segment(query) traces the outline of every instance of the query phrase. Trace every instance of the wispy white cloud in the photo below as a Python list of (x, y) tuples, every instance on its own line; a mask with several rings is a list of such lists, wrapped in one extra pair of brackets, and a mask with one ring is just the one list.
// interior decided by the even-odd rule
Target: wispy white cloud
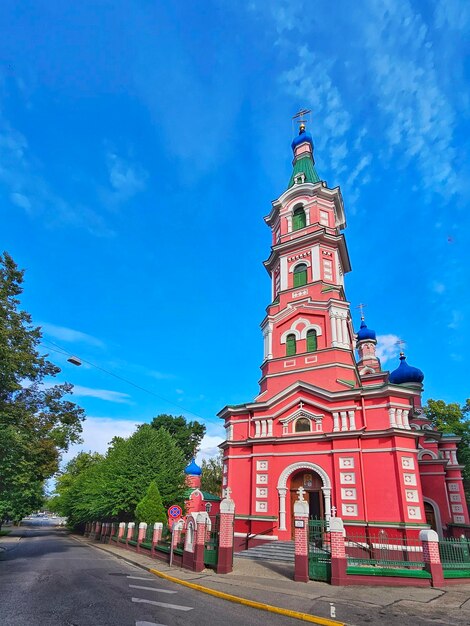
[(397, 335), (393, 334), (388, 334), (384, 335), (377, 335), (377, 346), (376, 353), (382, 364), (383, 365), (388, 361), (398, 356), (400, 349), (398, 343), (400, 339)]
[(92, 397), (111, 402), (123, 404), (133, 404), (131, 397), (129, 394), (124, 393), (111, 390), (92, 388), (78, 385), (74, 385), (73, 390), (73, 395), (80, 397)]
[(71, 343), (84, 343), (93, 346), (104, 348), (104, 343), (99, 339), (86, 333), (70, 328), (43, 322), (45, 323), (39, 323), (45, 335), (52, 337), (59, 340)]
[(12, 126), (0, 110), (0, 183), (7, 190), (10, 200), (14, 206), (19, 207), (32, 217), (40, 218), (47, 227), (62, 225), (84, 228), (93, 235), (104, 236), (111, 236), (114, 232), (108, 228), (102, 216), (87, 206), (80, 205), (75, 202), (70, 202), (56, 192), (51, 184), (41, 172), (41, 164), (29, 145), (26, 137)]
[(88, 416), (83, 423), (83, 430), (82, 435), (83, 443), (74, 445), (62, 456), (62, 465), (81, 451), (86, 451), (97, 452), (103, 454), (105, 453), (111, 440), (116, 436), (127, 438), (136, 430), (137, 424), (134, 420), (115, 419), (108, 417), (102, 417)]
[(220, 451), (218, 445), (226, 439), (223, 435), (223, 429), (221, 426), (218, 430), (220, 430), (220, 434), (216, 434), (217, 429), (212, 429), (211, 433), (205, 435), (201, 443), (200, 450), (197, 455), (197, 462), (201, 463), (203, 459), (208, 459), (219, 455)]
[(107, 151), (106, 160), (109, 177), (109, 182), (115, 195), (115, 199), (121, 202), (127, 200), (145, 189), (146, 183), (148, 176), (147, 172), (137, 163), (132, 163), (118, 155), (115, 151)]
[(463, 313), (459, 310), (452, 310), (451, 313), (451, 319), (447, 326), (450, 329), (456, 330), (460, 327), (464, 319), (464, 317)]

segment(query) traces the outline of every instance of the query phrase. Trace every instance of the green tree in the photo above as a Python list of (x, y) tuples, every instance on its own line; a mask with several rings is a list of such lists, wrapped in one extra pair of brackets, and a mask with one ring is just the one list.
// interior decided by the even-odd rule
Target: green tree
[(70, 444), (80, 440), (81, 423), (84, 418), (83, 410), (73, 403), (63, 398), (73, 390), (70, 384), (51, 384), (49, 380), (60, 372), (59, 368), (47, 360), (47, 356), (38, 352), (41, 336), (40, 328), (33, 326), (31, 316), (19, 308), (24, 272), (19, 269), (9, 254), (5, 252), (0, 256), (0, 521), (8, 517), (17, 520), (41, 505), (44, 481), (57, 471), (61, 451), (67, 450)]
[(218, 456), (202, 461), (201, 488), (206, 491), (215, 495), (220, 495), (222, 490), (222, 472), (223, 468), (222, 459), (222, 452)]
[(437, 400), (429, 399), (423, 409), (424, 413), (435, 427), (440, 431), (444, 433), (452, 433), (462, 438), (457, 447), (457, 455), (459, 463), (464, 466), (462, 473), (464, 481), (464, 487), (468, 501), (470, 501), (470, 399), (467, 399), (463, 406), (458, 403), (446, 403), (441, 400)]
[(161, 496), (157, 486), (156, 481), (152, 481), (143, 499), (136, 505), (136, 519), (140, 522), (144, 522), (151, 526), (157, 522), (167, 523), (167, 514), (162, 502)]
[(151, 426), (156, 429), (165, 429), (174, 439), (182, 451), (186, 462), (190, 462), (195, 455), (206, 431), (206, 426), (196, 421), (187, 421), (183, 415), (176, 416), (165, 414), (160, 414), (152, 419)]
[(99, 520), (106, 521), (133, 521), (136, 516), (136, 507), (145, 495), (147, 486), (154, 481), (159, 491), (164, 508), (174, 503), (184, 505), (185, 478), (184, 473), (185, 461), (182, 453), (168, 432), (163, 429), (156, 430), (147, 423), (138, 427), (135, 433), (126, 439), (115, 437), (112, 441), (105, 456), (82, 453), (69, 462), (64, 471), (58, 478), (54, 500), (55, 511), (68, 516), (70, 525), (77, 526), (87, 521)]

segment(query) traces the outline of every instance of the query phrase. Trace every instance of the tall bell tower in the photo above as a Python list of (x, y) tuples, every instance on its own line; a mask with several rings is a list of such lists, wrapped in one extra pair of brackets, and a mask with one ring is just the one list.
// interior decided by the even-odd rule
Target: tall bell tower
[(264, 355), (258, 400), (265, 400), (295, 381), (301, 380), (330, 391), (354, 388), (359, 384), (353, 349), (354, 336), (349, 307), (344, 292), (344, 276), (351, 268), (343, 230), (346, 226), (343, 201), (339, 187), (331, 189), (318, 175), (315, 166), (312, 137), (307, 130), (305, 118), (300, 114), (296, 116), (298, 123), (298, 134), (292, 142), (293, 157), (293, 171), (286, 191), (272, 203), (272, 210), (265, 220), (272, 232), (272, 244), (270, 256), (264, 263), (272, 282), (272, 302), (267, 308), (267, 314), (261, 325), (264, 338)]

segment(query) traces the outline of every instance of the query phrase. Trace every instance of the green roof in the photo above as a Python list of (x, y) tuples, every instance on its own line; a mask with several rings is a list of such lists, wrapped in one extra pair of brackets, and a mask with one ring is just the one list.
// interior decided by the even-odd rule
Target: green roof
[[(203, 496), (204, 501), (214, 501), (218, 502), (221, 501), (221, 498), (215, 495), (203, 490), (199, 489)], [(184, 495), (185, 498), (189, 498), (192, 492), (196, 490), (197, 489), (191, 488), (185, 490)]]
[(292, 174), (287, 188), (291, 188), (294, 184), (294, 180), (297, 175), (301, 173), (305, 174), (305, 182), (314, 183), (320, 182), (320, 179), (316, 171), (312, 157), (309, 154), (295, 161)]

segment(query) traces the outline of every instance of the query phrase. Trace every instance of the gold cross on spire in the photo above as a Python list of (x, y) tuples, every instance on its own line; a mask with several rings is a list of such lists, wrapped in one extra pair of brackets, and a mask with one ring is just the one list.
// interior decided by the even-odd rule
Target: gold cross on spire
[(360, 310), (361, 316), (361, 321), (364, 321), (364, 308), (368, 305), (361, 303), (355, 307)]

